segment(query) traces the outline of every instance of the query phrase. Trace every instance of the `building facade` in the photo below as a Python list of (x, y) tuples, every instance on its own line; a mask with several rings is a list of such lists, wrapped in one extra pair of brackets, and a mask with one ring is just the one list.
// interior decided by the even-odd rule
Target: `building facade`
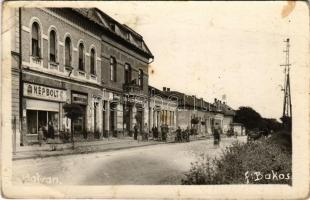
[[(147, 106), (148, 82), (148, 64), (153, 57), (140, 35), (126, 26), (119, 23), (98, 9), (45, 8), (18, 8), (11, 13), (15, 23), (12, 32), (12, 115), (15, 141), (17, 146), (30, 144), (38, 142), (38, 134), (43, 132), (44, 138), (53, 138), (63, 132), (69, 132), (74, 129), (75, 137), (95, 137), (99, 138), (124, 134), (124, 130), (130, 130), (136, 119), (140, 119), (141, 126), (143, 129), (143, 121), (147, 122), (148, 110)], [(65, 115), (63, 105), (72, 103), (80, 105), (84, 114), (72, 123)], [(129, 104), (131, 114), (128, 121), (126, 109)], [(136, 113), (140, 113), (142, 117), (138, 118)], [(139, 106), (141, 111), (136, 111)]]
[(176, 101), (168, 97), (165, 92), (163, 92), (158, 89), (151, 86), (149, 86), (149, 129), (151, 130), (158, 129), (159, 133), (160, 133), (162, 129), (161, 127), (165, 126), (169, 129), (168, 130), (170, 133), (175, 131), (178, 125), (177, 117), (178, 113), (178, 109), (177, 111), (178, 106), (177, 101)]
[(168, 88), (164, 88), (164, 92), (172, 99), (176, 100), (178, 102), (177, 115), (177, 126), (184, 130), (188, 128), (191, 129), (195, 129), (196, 133), (201, 136), (207, 136), (212, 134), (212, 128), (214, 116), (214, 110), (213, 105), (203, 100), (203, 98), (198, 98), (192, 95), (187, 95), (183, 93), (175, 91), (172, 91)]

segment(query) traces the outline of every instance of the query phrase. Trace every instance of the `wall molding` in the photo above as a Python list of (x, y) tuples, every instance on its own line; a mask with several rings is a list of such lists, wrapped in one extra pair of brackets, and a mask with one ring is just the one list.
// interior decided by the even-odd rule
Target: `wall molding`
[(22, 28), (23, 31), (30, 33), (30, 28), (26, 26), (23, 25)]

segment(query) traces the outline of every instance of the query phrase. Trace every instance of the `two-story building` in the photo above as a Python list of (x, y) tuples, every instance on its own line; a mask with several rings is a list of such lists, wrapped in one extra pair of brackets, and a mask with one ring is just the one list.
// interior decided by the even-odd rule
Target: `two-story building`
[[(83, 137), (96, 132), (99, 138), (111, 135), (117, 135), (125, 129), (130, 129), (135, 121), (131, 119), (127, 126), (125, 108), (130, 102), (134, 105), (132, 115), (141, 114), (141, 119), (147, 122), (148, 110), (145, 101), (138, 100), (139, 96), (146, 97), (148, 92), (148, 64), (153, 57), (140, 35), (125, 25), (122, 25), (101, 11), (95, 8), (85, 9), (61, 8), (19, 8), (12, 11), (12, 19), (14, 23), (12, 33), (12, 113), (16, 130), (15, 136), (16, 144), (26, 145), (37, 141), (39, 131), (44, 132), (44, 138), (53, 138), (61, 131), (70, 131), (74, 129), (75, 137)], [(72, 123), (65, 115), (63, 106), (68, 103), (79, 104), (83, 111), (83, 115)], [(135, 111), (142, 107), (141, 111)]]

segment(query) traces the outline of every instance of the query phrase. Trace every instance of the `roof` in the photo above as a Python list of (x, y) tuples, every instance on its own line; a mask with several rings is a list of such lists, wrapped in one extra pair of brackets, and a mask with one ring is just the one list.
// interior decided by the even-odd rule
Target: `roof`
[(126, 45), (127, 45), (133, 50), (137, 51), (137, 52), (142, 54), (148, 58), (154, 58), (153, 54), (151, 52), (144, 41), (142, 36), (132, 29), (126, 25), (120, 23), (99, 9), (97, 8), (72, 8), (72, 10), (78, 13), (101, 27), (103, 31), (104, 31), (115, 37), (118, 41), (120, 41)]
[(226, 104), (222, 104), (222, 107), (224, 115), (230, 116), (234, 116), (235, 114), (235, 110), (234, 110), (229, 106)]

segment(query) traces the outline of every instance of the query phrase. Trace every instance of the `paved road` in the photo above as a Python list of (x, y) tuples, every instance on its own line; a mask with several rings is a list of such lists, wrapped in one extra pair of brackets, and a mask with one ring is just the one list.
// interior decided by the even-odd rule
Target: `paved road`
[(19, 160), (13, 162), (13, 182), (18, 184), (22, 183), (33, 184), (43, 183), (48, 184), (92, 185), (135, 184), (180, 184), (184, 173), (189, 170), (191, 162), (195, 161), (200, 154), (205, 152), (211, 157), (220, 155), (222, 149), (230, 144), (237, 139), (225, 139), (222, 140), (220, 148), (213, 146), (212, 140), (207, 140), (193, 141), (189, 143), (180, 143), (162, 144), (151, 146), (141, 147), (110, 152), (62, 156), (39, 159)]

